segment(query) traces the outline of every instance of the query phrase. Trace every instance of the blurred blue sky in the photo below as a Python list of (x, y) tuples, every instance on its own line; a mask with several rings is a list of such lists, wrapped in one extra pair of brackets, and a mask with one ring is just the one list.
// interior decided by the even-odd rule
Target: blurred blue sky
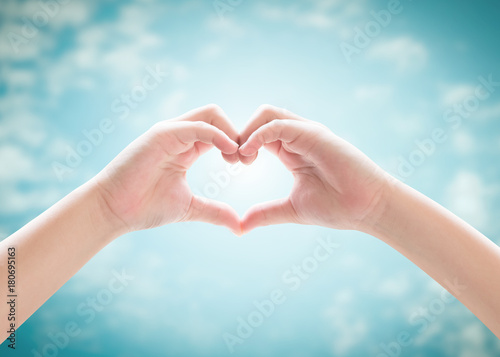
[[(500, 183), (500, 85), (482, 86), (480, 100), (476, 88), (486, 80), (500, 81), (500, 7), (497, 1), (403, 1), (390, 7), (386, 1), (340, 0), (296, 1), (205, 0), (201, 1), (68, 1), (0, 1), (0, 239), (5, 238), (103, 168), (121, 149), (155, 123), (208, 103), (218, 103), (240, 129), (259, 104), (271, 103), (322, 123), (363, 150), (382, 167), (459, 215), (500, 244)], [(0, 355), (33, 356), (37, 353), (54, 356), (229, 356), (223, 334), (236, 334), (239, 318), (245, 319), (256, 309), (253, 302), (266, 299), (279, 288), (287, 299), (245, 340), (235, 346), (233, 356), (382, 356), (404, 330), (412, 341), (396, 354), (407, 356), (499, 356), (500, 341), (458, 301), (444, 302), (441, 298), (442, 288), (399, 254), (376, 239), (360, 233), (290, 225), (261, 228), (239, 239), (223, 229), (199, 223), (184, 223), (127, 235), (108, 245), (18, 330), (18, 349), (12, 354), (3, 343)], [(218, 152), (211, 151), (197, 162), (187, 176), (193, 191), (231, 203), (241, 215), (255, 202), (286, 196), (293, 179), (277, 160), (264, 152), (252, 166), (230, 174)], [(293, 267), (309, 260), (319, 240), (328, 237), (340, 246), (294, 291), (284, 278)], [(69, 150), (84, 149), (85, 131), (93, 131), (106, 118), (112, 121), (114, 130), (88, 149), (81, 162), (70, 168), (66, 161)], [(91, 309), (87, 299), (101, 298), (113, 274), (124, 270), (135, 278), (102, 309)], [(81, 330), (61, 348), (55, 348), (50, 334), (60, 334), (72, 320)], [(139, 87), (149, 71), (158, 67), (168, 75), (150, 92)], [(348, 60), (341, 49), (361, 41), (361, 32), (368, 37)], [(397, 7), (383, 27), (374, 21), (392, 8)], [(55, 173), (54, 161), (69, 167), (61, 177)], [(441, 130), (441, 142), (431, 141), (434, 130)]]

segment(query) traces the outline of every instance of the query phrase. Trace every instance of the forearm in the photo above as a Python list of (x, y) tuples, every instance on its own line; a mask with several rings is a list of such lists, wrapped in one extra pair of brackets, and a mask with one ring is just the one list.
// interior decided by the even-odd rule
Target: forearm
[[(9, 247), (14, 247), (16, 252), (16, 329), (30, 316), (89, 260), (106, 245), (122, 233), (120, 225), (111, 214), (107, 213), (106, 207), (93, 183), (87, 183), (71, 193), (21, 229), (0, 243), (1, 286), (2, 300), (7, 297), (7, 252)], [(1, 306), (1, 342), (6, 338), (8, 306), (4, 302)]]
[(388, 191), (383, 199), (384, 205), (377, 220), (363, 231), (379, 238), (403, 254), (449, 291), (500, 338), (500, 281), (497, 276), (500, 271), (500, 248), (472, 227), (430, 199), (398, 181)]

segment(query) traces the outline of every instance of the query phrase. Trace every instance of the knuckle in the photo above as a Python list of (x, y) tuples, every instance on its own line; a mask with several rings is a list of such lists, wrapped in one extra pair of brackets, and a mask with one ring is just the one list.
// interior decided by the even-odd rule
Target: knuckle
[(211, 127), (210, 125), (202, 121), (196, 121), (191, 124), (197, 129), (201, 129), (202, 130), (207, 129)]
[(312, 122), (312, 124), (316, 125), (318, 127), (323, 131), (330, 131), (330, 130), (327, 126), (322, 123), (318, 122)]
[(267, 124), (271, 129), (276, 130), (282, 128), (285, 123), (285, 120), (274, 119)]
[(209, 103), (211, 104), (206, 105), (203, 109), (204, 112), (211, 116), (214, 116), (222, 114), (223, 112), (222, 108), (218, 105), (214, 103)]
[(169, 125), (167, 122), (162, 121), (154, 124), (151, 127), (148, 131), (150, 135), (151, 135), (154, 137), (158, 137), (164, 135), (167, 131), (168, 133)]
[(272, 116), (276, 114), (277, 110), (277, 108), (269, 104), (263, 104), (259, 106), (257, 110), (258, 114), (262, 116)]
[(192, 197), (189, 209), (188, 210), (186, 216), (186, 220), (189, 221), (196, 220), (204, 210), (206, 205), (206, 203), (204, 197), (199, 196), (201, 197)]
[(149, 130), (153, 132), (158, 132), (162, 130), (164, 128), (165, 124), (164, 122), (158, 122), (154, 124), (153, 124)]

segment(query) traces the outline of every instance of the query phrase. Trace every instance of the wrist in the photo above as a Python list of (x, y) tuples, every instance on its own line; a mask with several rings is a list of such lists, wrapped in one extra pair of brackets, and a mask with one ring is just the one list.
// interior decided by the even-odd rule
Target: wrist
[(386, 242), (389, 235), (388, 232), (393, 226), (398, 224), (397, 212), (401, 209), (398, 206), (398, 196), (401, 196), (407, 186), (403, 183), (390, 175), (384, 172), (383, 184), (377, 196), (377, 198), (370, 212), (359, 226), (358, 230), (376, 237)]
[(88, 213), (91, 221), (96, 230), (96, 235), (100, 236), (109, 243), (116, 238), (130, 231), (125, 222), (121, 219), (113, 212), (108, 203), (105, 190), (99, 182), (94, 178), (79, 188), (81, 189), (89, 208)]

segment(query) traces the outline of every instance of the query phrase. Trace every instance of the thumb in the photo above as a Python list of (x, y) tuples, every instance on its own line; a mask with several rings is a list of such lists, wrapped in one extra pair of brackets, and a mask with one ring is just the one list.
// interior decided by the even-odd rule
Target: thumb
[(285, 198), (258, 204), (250, 208), (245, 214), (242, 220), (241, 225), (242, 233), (244, 234), (258, 227), (276, 224), (291, 223), (299, 223), (298, 216), (289, 198)]
[(232, 231), (236, 235), (241, 236), (241, 230), (240, 219), (236, 211), (232, 207), (225, 203), (198, 196), (193, 196), (185, 220), (188, 221), (195, 221), (204, 222), (226, 227)]

